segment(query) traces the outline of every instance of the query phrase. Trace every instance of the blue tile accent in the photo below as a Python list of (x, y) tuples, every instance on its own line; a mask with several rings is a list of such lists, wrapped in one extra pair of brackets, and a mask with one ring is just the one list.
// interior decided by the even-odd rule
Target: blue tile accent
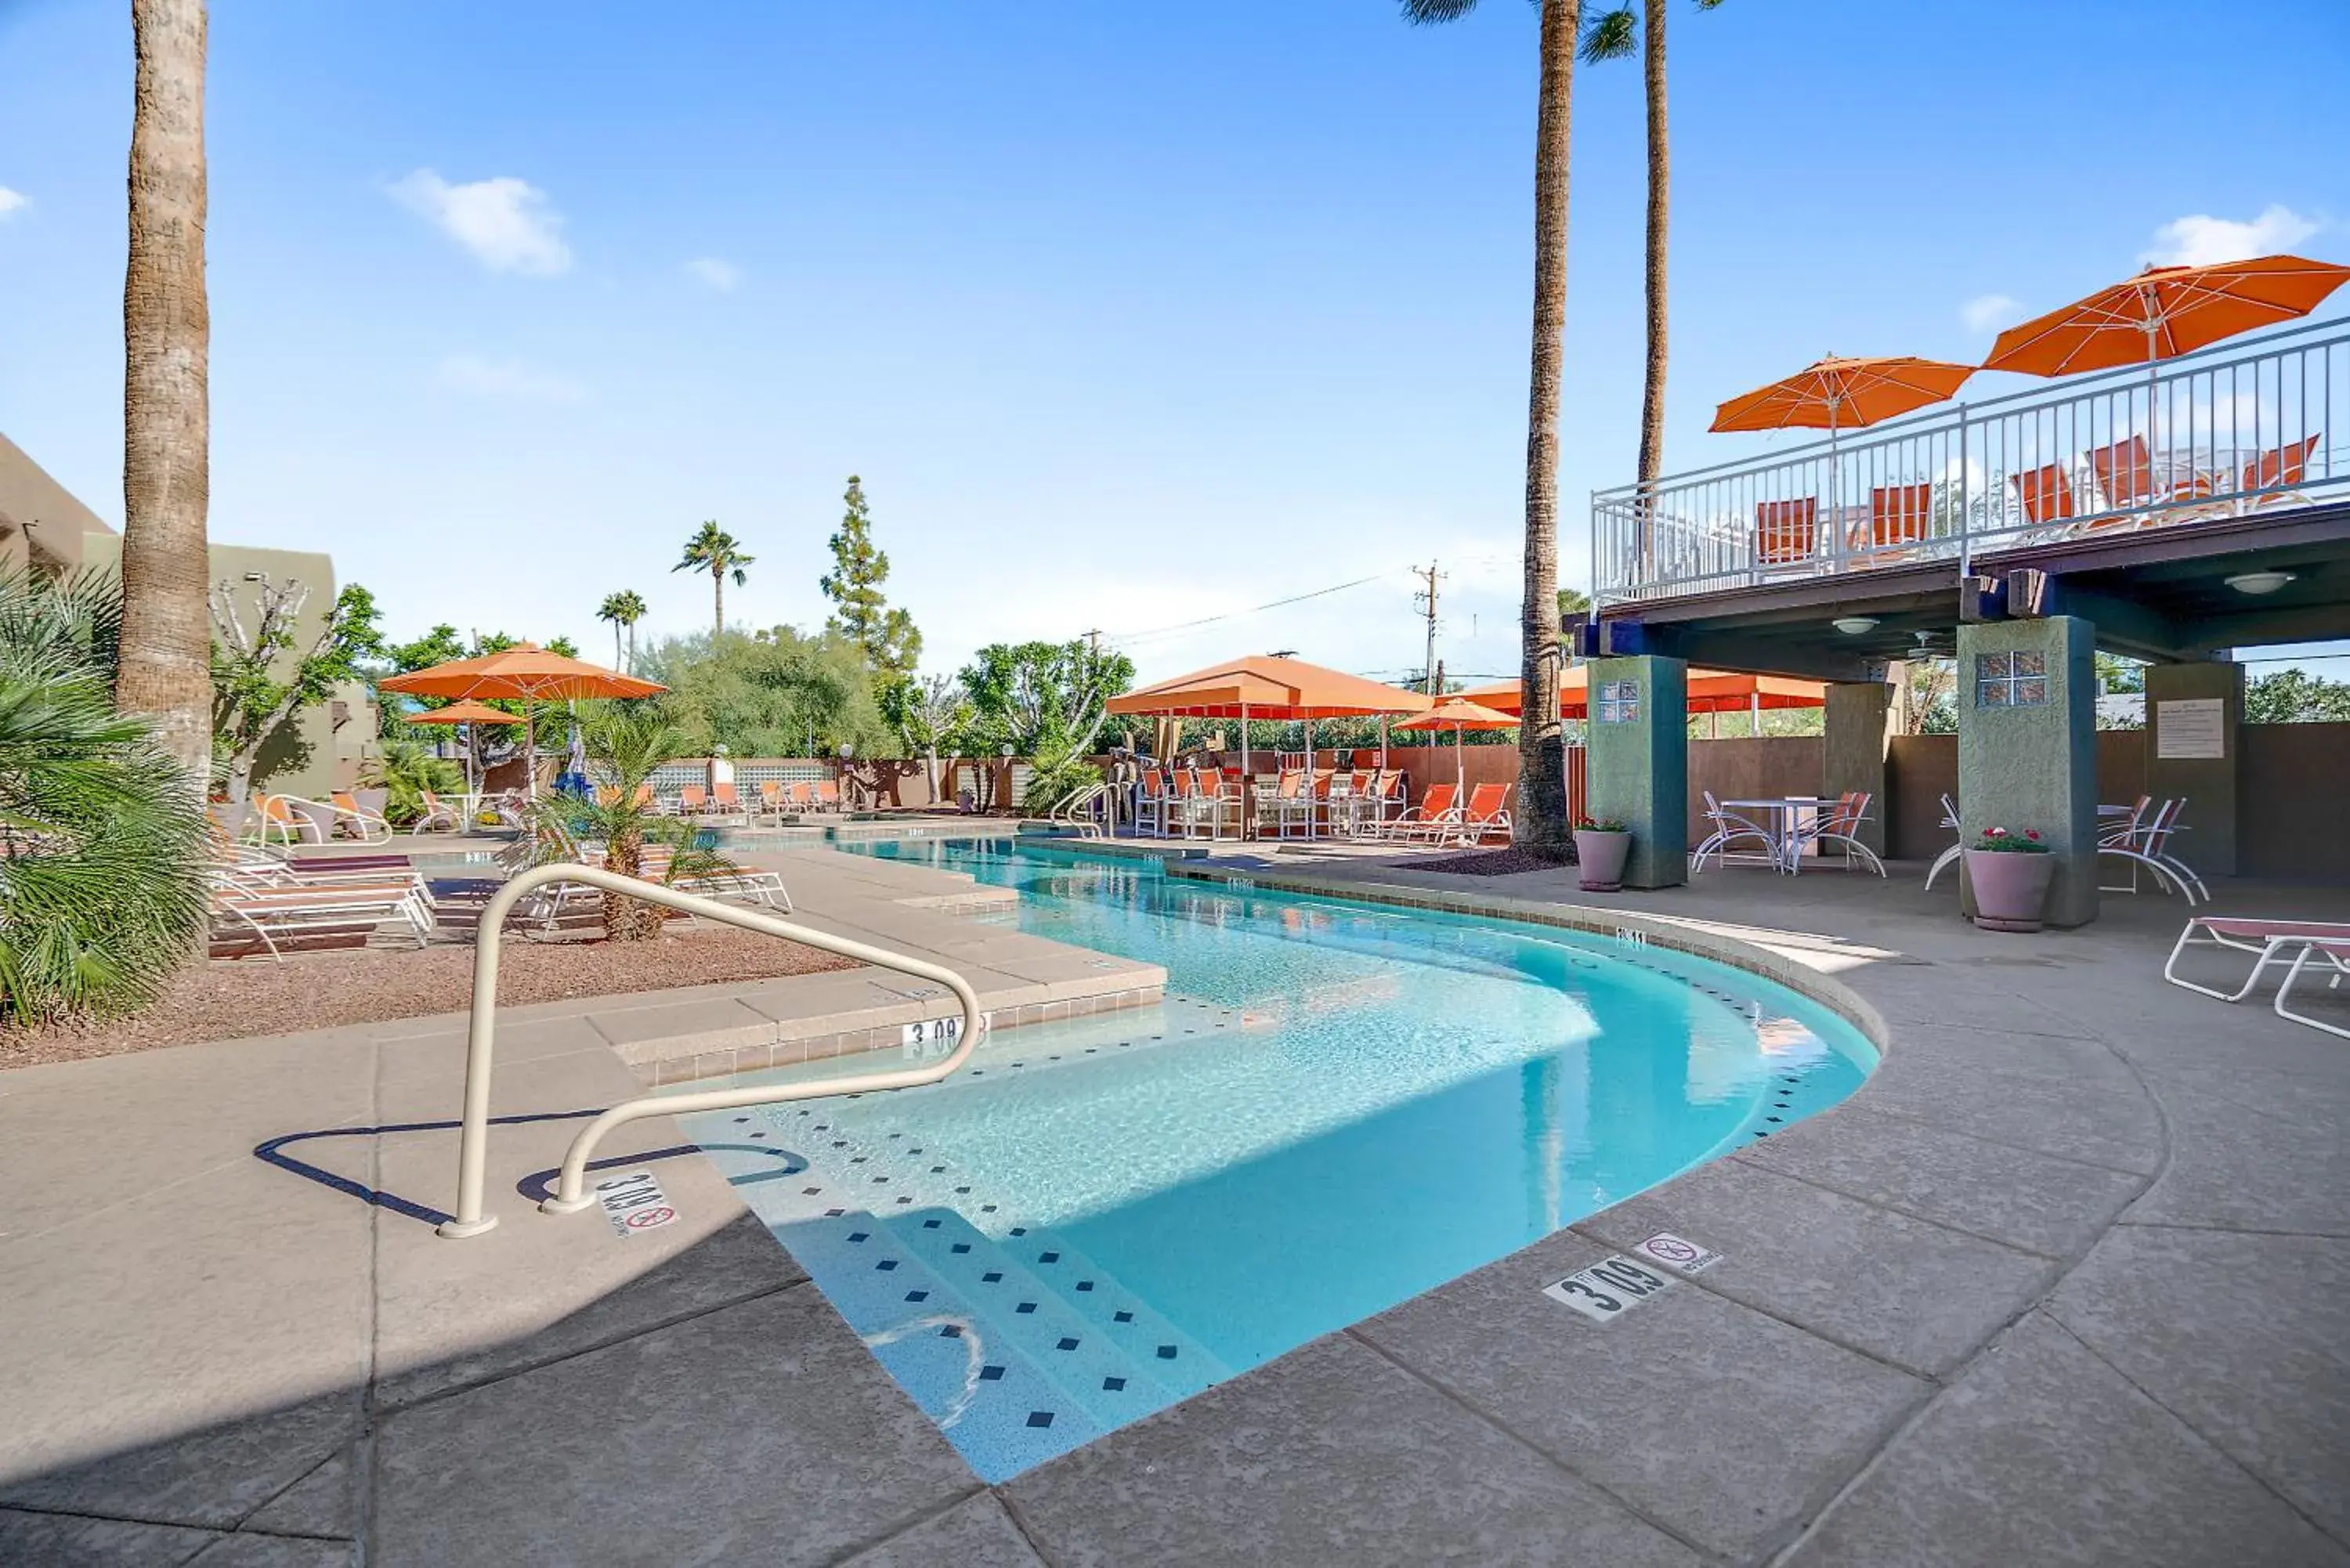
[(885, 1260), (877, 1265), (877, 1272), (893, 1272), (899, 1265), (897, 1259)]
[(983, 1274), (983, 1282), (992, 1283), (1000, 1282), (1003, 1276), (1000, 1272), (990, 1272)]
[(1006, 1370), (1003, 1366), (989, 1365), (982, 1366), (979, 1376), (981, 1380), (985, 1381), (1002, 1380)]
[(1076, 1349), (1081, 1342), (1078, 1338), (1068, 1336), (1063, 1336), (1056, 1343), (1056, 1349), (1066, 1352)]
[(1133, 1312), (1121, 1310), (1114, 1314), (1114, 1320), (1120, 1324), (1128, 1324), (1133, 1322), (1134, 1316)]
[(917, 1303), (926, 1301), (930, 1293), (926, 1290), (916, 1290), (908, 1293), (904, 1299), (910, 1303)]
[(869, 1233), (860, 1231), (851, 1233), (847, 1239), (852, 1243), (862, 1243), (869, 1239)]
[(935, 1230), (941, 1227), (941, 1222), (939, 1219), (933, 1218), (923, 1221), (923, 1229)]
[(1171, 1360), (1176, 1358), (1178, 1355), (1178, 1347), (1173, 1345), (1162, 1345), (1157, 1347), (1157, 1355), (1159, 1359)]
[(967, 1254), (971, 1250), (970, 1243), (953, 1243), (950, 1251), (956, 1254)]
[(804, 1188), (804, 1196), (815, 1196), (820, 1194), (823, 1189), (819, 1186)]
[(826, 1210), (826, 1218), (836, 1218), (842, 1217), (846, 1212), (844, 1209), (837, 1208)]
[(1032, 1301), (1019, 1303), (1014, 1311), (1020, 1314), (1030, 1314), (1035, 1312), (1037, 1303)]
[(1075, 1287), (1078, 1293), (1091, 1293), (1095, 1287), (1094, 1281), (1080, 1281)]
[(1039, 1262), (1045, 1264), (1052, 1264), (1058, 1262), (1060, 1254), (1056, 1251), (1047, 1251), (1040, 1254)]
[(1026, 1235), (1026, 1228), (1015, 1226), (1010, 1230), (1009, 1234), (1014, 1237), (1021, 1237)]
[(950, 1324), (942, 1326), (940, 1332), (941, 1337), (953, 1338), (960, 1338), (963, 1332), (962, 1327), (958, 1324)]
[(1048, 1428), (1053, 1424), (1054, 1413), (1050, 1411), (1033, 1411), (1027, 1417), (1027, 1426), (1031, 1428)]
[(1107, 1376), (1103, 1381), (1102, 1387), (1107, 1391), (1121, 1391), (1126, 1387), (1127, 1380), (1121, 1376)]

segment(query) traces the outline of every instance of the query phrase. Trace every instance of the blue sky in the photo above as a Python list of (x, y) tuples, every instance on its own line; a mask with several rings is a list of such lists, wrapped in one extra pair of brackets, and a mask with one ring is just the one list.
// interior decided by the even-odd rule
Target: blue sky
[[(1375, 673), (1415, 666), (1422, 642), (1408, 568), (1435, 556), (1448, 572), (1442, 654), (1455, 673), (1513, 672), (1525, 378), (1534, 12), (1503, 0), (1447, 28), (1408, 28), (1387, 0), (1202, 0), (1177, 8), (1045, 0), (870, 0), (856, 6), (283, 5), (215, 5), (210, 94), (214, 537), (329, 550), (408, 635), (435, 621), (609, 646), (593, 607), (617, 587), (645, 594), (655, 635), (707, 625), (709, 583), (668, 571), (696, 524), (715, 516), (758, 558), (729, 618), (812, 625), (845, 475), (863, 475), (893, 581), (943, 668), (983, 640), (1111, 632), (1150, 676), (1270, 646)], [(2350, 257), (2348, 7), (2334, 0), (2249, 0), (2218, 30), (2208, 5), (1737, 0), (1674, 12), (1674, 310), (1669, 467), (1743, 451), (1702, 431), (1716, 401), (1834, 351), (1978, 358), (1997, 324), (2062, 303), (2163, 253), (2252, 237)], [(0, 0), (0, 427), (105, 516), (119, 523), (122, 186), (131, 69), (126, 5)], [(1637, 69), (1619, 64), (1578, 78), (1564, 459), (1565, 576), (1581, 577), (1586, 493), (1630, 473), (1639, 394), (1642, 135)], [(1347, 591), (1174, 634), (1130, 636), (1368, 576)]]

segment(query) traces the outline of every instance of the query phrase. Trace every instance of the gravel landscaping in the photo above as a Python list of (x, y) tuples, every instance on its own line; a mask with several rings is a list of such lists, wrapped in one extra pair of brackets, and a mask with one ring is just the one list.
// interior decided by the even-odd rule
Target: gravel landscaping
[[(265, 957), (209, 961), (179, 975), (154, 1006), (134, 1018), (35, 1030), (0, 1029), (0, 1070), (168, 1046), (462, 1012), (471, 1004), (473, 949), (469, 942), (419, 950), (382, 946), (302, 953), (275, 963)], [(822, 950), (737, 929), (675, 931), (646, 942), (608, 943), (598, 940), (554, 942), (508, 941), (501, 963), (500, 1003), (510, 1006), (734, 981), (760, 980), (858, 966)]]

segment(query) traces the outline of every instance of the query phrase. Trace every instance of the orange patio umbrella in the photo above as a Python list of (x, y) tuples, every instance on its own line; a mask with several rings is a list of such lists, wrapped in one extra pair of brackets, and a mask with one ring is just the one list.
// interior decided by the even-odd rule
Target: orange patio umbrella
[[(1694, 668), (1688, 671), (1688, 711), (1693, 713), (1825, 707), (1825, 683), (1794, 678)], [(1561, 717), (1580, 719), (1587, 714), (1588, 666), (1574, 666), (1561, 672)], [(1518, 681), (1508, 681), (1470, 690), (1459, 694), (1496, 711), (1511, 714), (1523, 712)]]
[(1517, 728), (1520, 717), (1487, 707), (1459, 693), (1438, 700), (1427, 711), (1394, 725), (1399, 731), (1437, 732), (1450, 727), (1456, 741), (1456, 790), (1465, 789), (1465, 744), (1462, 732), (1471, 730), (1484, 732)]
[(1865, 427), (1950, 398), (1978, 368), (1911, 357), (1846, 358), (1829, 356), (1788, 377), (1720, 404), (1711, 431), (1718, 432), (1802, 428), (1828, 430), (1832, 445), (1838, 430)]
[(538, 701), (577, 699), (624, 699), (649, 696), (668, 690), (665, 686), (543, 649), (530, 642), (506, 649), (385, 679), (378, 683), (380, 689), (411, 695), (453, 699), (520, 701), (525, 705), (525, 789), (535, 796), (535, 726), (527, 715)]
[(1235, 659), (1156, 683), (1108, 700), (1107, 713), (1233, 719), (1242, 724), (1243, 773), (1249, 770), (1247, 723), (1253, 719), (1305, 722), (1310, 762), (1312, 720), (1420, 712), (1431, 705), (1426, 695), (1291, 658), (1260, 655)]
[(473, 793), (475, 758), (473, 727), (484, 723), (509, 725), (525, 722), (519, 716), (473, 701), (455, 701), (440, 708), (405, 716), (405, 722), (413, 724), (432, 724), (453, 727), (466, 725), (466, 782), (468, 793)]
[(2158, 266), (2000, 334), (1982, 368), (2052, 377), (2145, 363), (2151, 376), (2156, 363), (2251, 329), (2304, 317), (2350, 278), (2350, 267), (2289, 255), (2276, 255), (2207, 265)]

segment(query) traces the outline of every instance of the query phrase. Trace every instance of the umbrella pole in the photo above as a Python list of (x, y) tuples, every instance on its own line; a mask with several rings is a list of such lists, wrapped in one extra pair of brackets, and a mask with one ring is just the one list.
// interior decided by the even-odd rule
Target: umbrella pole
[(1241, 775), (1239, 785), (1243, 818), (1239, 826), (1238, 836), (1244, 839), (1250, 836), (1253, 824), (1253, 786), (1251, 766), (1248, 704), (1244, 701), (1240, 704)]
[(525, 730), (525, 801), (535, 801), (536, 794), (535, 703), (525, 699), (524, 719)]

